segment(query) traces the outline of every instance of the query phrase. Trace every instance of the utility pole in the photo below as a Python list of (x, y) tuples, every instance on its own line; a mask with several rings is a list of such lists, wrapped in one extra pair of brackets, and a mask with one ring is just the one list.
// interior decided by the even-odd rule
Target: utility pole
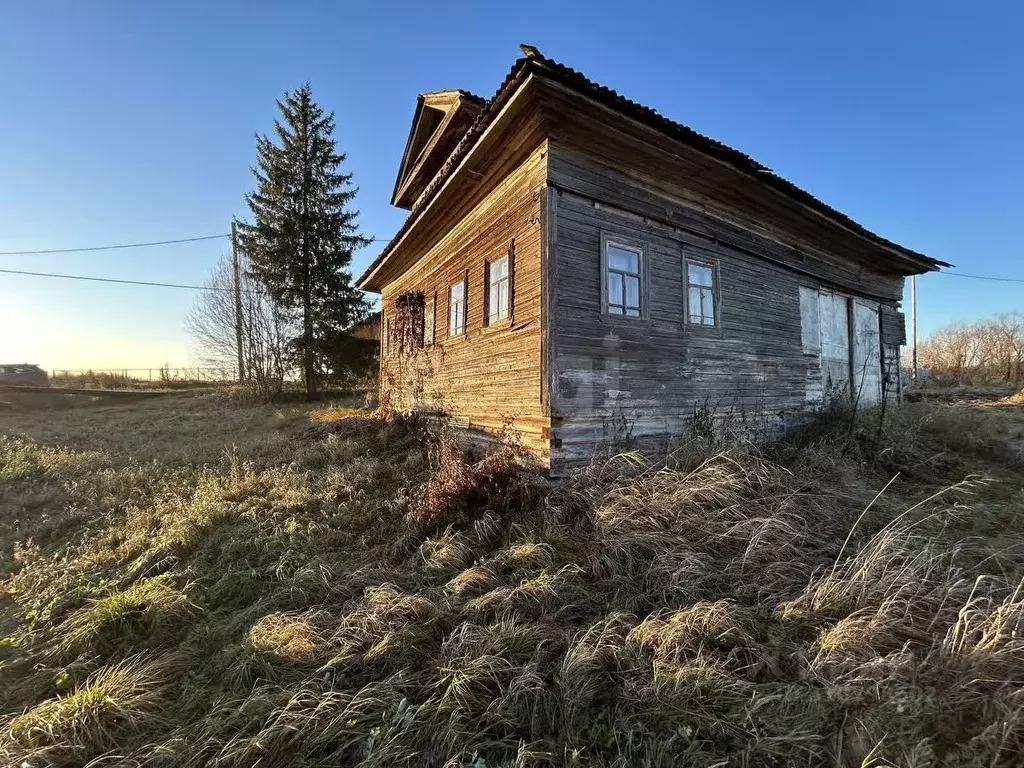
[(244, 359), (243, 352), (243, 333), (240, 276), (236, 229), (236, 224), (232, 220), (231, 229), (231, 241), (233, 272), (233, 284), (235, 319), (235, 329), (237, 358), (238, 380), (240, 384), (245, 381)]
[(917, 348), (917, 306), (916, 275), (911, 275), (911, 322), (912, 328), (911, 351), (911, 365), (912, 363), (911, 378), (912, 382), (917, 383), (918, 371)]

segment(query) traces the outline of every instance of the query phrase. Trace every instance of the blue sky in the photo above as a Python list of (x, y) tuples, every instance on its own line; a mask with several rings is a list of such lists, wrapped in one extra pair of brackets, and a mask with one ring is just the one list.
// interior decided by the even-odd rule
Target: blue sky
[[(881, 2), (559, 3), (517, 7), (499, 3), (453, 3), (67, 2), (0, 0), (0, 252), (181, 238), (227, 232), (231, 216), (243, 214), (254, 155), (253, 133), (270, 130), (276, 97), (309, 79), (320, 103), (336, 113), (338, 138), (361, 192), (357, 201), (364, 233), (387, 240), (406, 215), (388, 204), (417, 92), (459, 87), (490, 96), (526, 42), (634, 99), (742, 150), (889, 239), (950, 262), (968, 273), (1024, 278), (1019, 224), (1024, 220), (1024, 10), (1008, 3)], [(25, 359), (52, 368), (187, 365), (191, 352), (182, 321), (194, 298), (189, 291), (94, 284), (0, 275), (0, 359)], [(0, 256), (0, 268), (201, 284), (227, 245), (214, 241), (146, 249), (58, 255)], [(921, 329), (1024, 308), (1024, 285), (930, 275), (919, 281)], [(361, 251), (353, 267), (358, 274), (383, 242)]]

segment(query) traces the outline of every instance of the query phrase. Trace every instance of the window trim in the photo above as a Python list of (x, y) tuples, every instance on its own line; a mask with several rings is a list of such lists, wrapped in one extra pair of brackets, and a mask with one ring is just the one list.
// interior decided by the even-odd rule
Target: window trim
[[(719, 328), (721, 324), (721, 296), (719, 260), (710, 258), (690, 257), (684, 253), (683, 264), (683, 306), (684, 324), (690, 327), (710, 329)], [(713, 304), (713, 323), (709, 324), (692, 320), (690, 310), (690, 289), (691, 285), (704, 288), (710, 288)], [(689, 277), (689, 269), (690, 265), (708, 268), (711, 272), (711, 286), (705, 286), (695, 283), (691, 284)]]
[[(448, 308), (447, 317), (447, 338), (452, 339), (466, 336), (468, 329), (468, 272), (460, 281), (456, 281), (449, 284), (448, 289), (448, 300), (447, 304)], [(461, 330), (456, 333), (451, 332), (453, 328), (452, 321), (452, 289), (461, 284), (463, 287), (461, 326)]]
[[(614, 233), (602, 231), (600, 238), (600, 292), (602, 317), (616, 321), (634, 322), (648, 319), (649, 315), (650, 294), (649, 271), (647, 264), (648, 248), (646, 243), (635, 238)], [(608, 292), (609, 263), (608, 250), (609, 244), (638, 253), (639, 281), (639, 315), (611, 313)]]
[[(489, 260), (485, 260), (484, 267), (484, 282), (486, 289), (484, 293), (484, 325), (488, 327), (502, 324), (512, 319), (512, 304), (513, 300), (512, 287), (512, 267), (513, 263), (510, 252)], [(498, 317), (492, 316), (491, 297), (491, 291), (492, 287), (491, 274), (492, 265), (502, 260), (506, 261), (506, 276), (500, 281), (505, 283), (507, 288), (507, 300), (506, 315)]]

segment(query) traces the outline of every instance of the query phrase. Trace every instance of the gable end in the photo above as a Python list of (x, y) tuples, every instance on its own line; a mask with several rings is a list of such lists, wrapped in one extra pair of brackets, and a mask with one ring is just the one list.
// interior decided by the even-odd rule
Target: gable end
[(425, 93), (418, 96), (412, 124), (396, 180), (391, 203), (397, 207), (411, 209), (416, 200), (427, 187), (482, 109), (484, 102), (481, 98), (460, 90)]

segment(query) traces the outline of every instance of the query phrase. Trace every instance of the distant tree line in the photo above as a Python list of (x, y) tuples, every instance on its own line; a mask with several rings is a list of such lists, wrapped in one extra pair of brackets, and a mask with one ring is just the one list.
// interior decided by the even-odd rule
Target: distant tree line
[(358, 213), (350, 207), (357, 193), (351, 175), (340, 171), (346, 155), (338, 152), (334, 137), (335, 117), (316, 104), (308, 83), (276, 102), (280, 113), (273, 139), (261, 134), (256, 137), (255, 189), (245, 197), (252, 219), (236, 221), (240, 253), (240, 312), (234, 294), (235, 276), (230, 257), (219, 263), (187, 321), (204, 361), (214, 364), (234, 363), (237, 355), (236, 329), (241, 325), (244, 383), (265, 397), (274, 397), (293, 373), (298, 373), (311, 399), (321, 386), (351, 386), (367, 375), (375, 363), (375, 346), (346, 332), (368, 314), (370, 306), (352, 283), (350, 268), (353, 252), (371, 241), (360, 234), (356, 221)]
[(1003, 382), (1019, 384), (1024, 381), (1024, 315), (1010, 313), (969, 324), (952, 324), (935, 331), (919, 346), (918, 355), (919, 364), (934, 375), (966, 383), (990, 383)]

